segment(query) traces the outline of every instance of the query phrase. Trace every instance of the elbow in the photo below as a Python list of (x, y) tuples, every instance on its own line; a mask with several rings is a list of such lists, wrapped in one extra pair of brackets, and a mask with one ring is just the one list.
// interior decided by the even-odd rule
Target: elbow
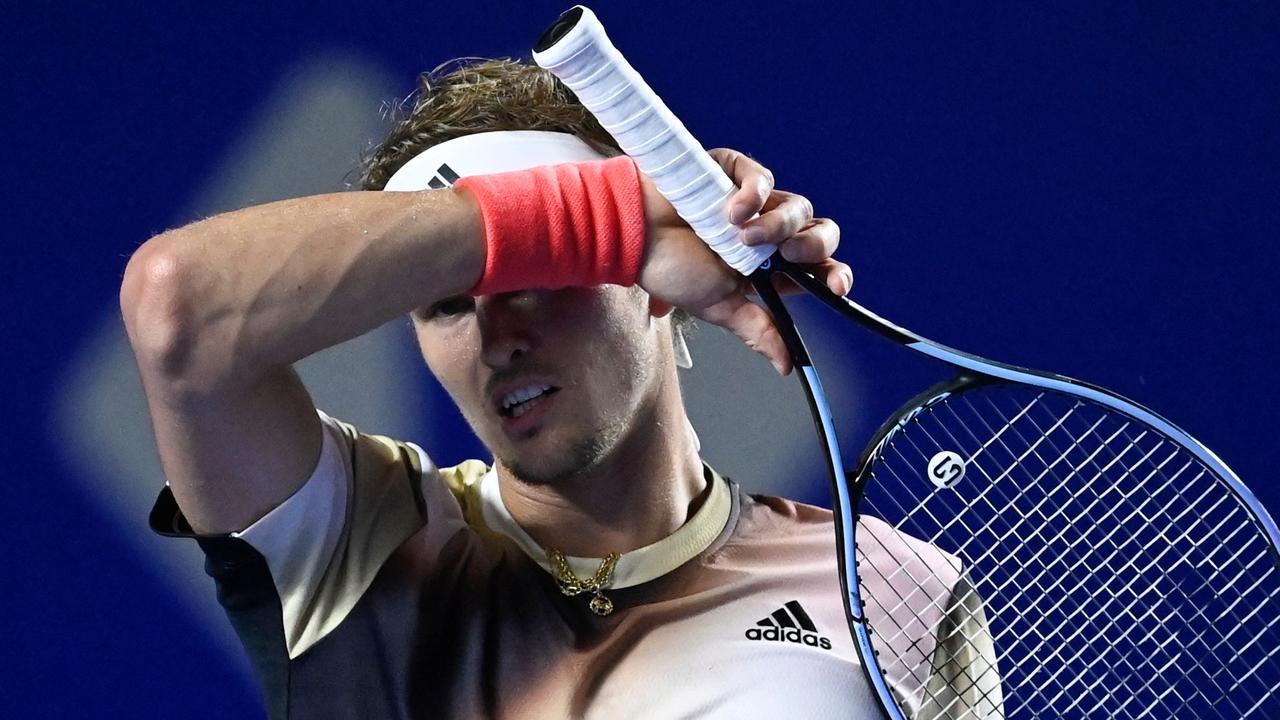
[(165, 236), (158, 236), (139, 248), (129, 261), (124, 274), (120, 291), (120, 308), (130, 344), (144, 375), (174, 380), (190, 375), (197, 355), (198, 320), (194, 310), (200, 305), (192, 299), (195, 289), (191, 261), (165, 242)]

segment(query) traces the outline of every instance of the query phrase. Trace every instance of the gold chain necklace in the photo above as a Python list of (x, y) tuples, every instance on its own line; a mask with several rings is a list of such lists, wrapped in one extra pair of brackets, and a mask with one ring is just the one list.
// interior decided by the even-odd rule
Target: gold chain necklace
[(573, 573), (564, 554), (557, 550), (549, 549), (547, 552), (553, 574), (559, 585), (561, 592), (567, 596), (575, 596), (588, 592), (594, 594), (587, 607), (598, 616), (607, 616), (615, 609), (612, 601), (603, 594), (602, 590), (611, 583), (614, 569), (621, 556), (617, 553), (609, 553), (602, 561), (599, 567), (591, 577), (585, 579), (579, 578)]

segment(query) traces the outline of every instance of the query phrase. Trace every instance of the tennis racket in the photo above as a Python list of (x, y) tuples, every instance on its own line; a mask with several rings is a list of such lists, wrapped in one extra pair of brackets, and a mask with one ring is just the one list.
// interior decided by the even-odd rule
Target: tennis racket
[[(533, 59), (568, 85), (698, 233), (730, 266), (750, 278), (786, 342), (808, 400), (831, 474), (840, 573), (847, 618), (868, 679), (887, 718), (1280, 718), (1280, 530), (1255, 497), (1215, 455), (1179, 428), (1149, 410), (1104, 389), (1072, 379), (986, 360), (925, 339), (840, 296), (769, 248), (743, 246), (725, 214), (733, 183), (610, 42), (591, 10), (578, 6), (565, 13), (538, 41)], [(945, 370), (942, 380), (911, 398), (871, 437), (854, 470), (847, 472), (826, 396), (803, 340), (773, 283), (780, 272), (839, 315), (891, 343), (937, 361)]]

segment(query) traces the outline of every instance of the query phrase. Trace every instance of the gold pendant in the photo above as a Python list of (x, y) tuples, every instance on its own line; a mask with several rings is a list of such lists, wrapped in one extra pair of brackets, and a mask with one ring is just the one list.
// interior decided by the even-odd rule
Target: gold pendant
[(597, 592), (589, 602), (589, 608), (596, 616), (607, 616), (613, 611), (614, 607), (612, 601), (601, 593)]
[(603, 559), (600, 566), (592, 577), (584, 579), (578, 578), (572, 571), (564, 555), (559, 550), (549, 549), (547, 553), (556, 580), (562, 593), (567, 596), (576, 596), (585, 592), (594, 594), (587, 606), (597, 616), (608, 616), (614, 609), (614, 603), (603, 594), (602, 590), (612, 582), (613, 571), (620, 557), (619, 553), (611, 553)]

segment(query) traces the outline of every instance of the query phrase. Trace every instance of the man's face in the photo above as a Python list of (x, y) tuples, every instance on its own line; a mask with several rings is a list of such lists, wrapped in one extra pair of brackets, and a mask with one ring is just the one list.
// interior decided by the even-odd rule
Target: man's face
[(636, 288), (605, 287), (538, 290), (473, 298), (458, 296), (413, 313), (413, 321), (423, 356), (483, 443), (518, 477), (530, 483), (551, 483), (590, 469), (610, 454), (632, 430), (633, 423), (644, 407), (652, 407), (662, 387), (670, 340), (668, 319), (651, 316), (647, 295)]

